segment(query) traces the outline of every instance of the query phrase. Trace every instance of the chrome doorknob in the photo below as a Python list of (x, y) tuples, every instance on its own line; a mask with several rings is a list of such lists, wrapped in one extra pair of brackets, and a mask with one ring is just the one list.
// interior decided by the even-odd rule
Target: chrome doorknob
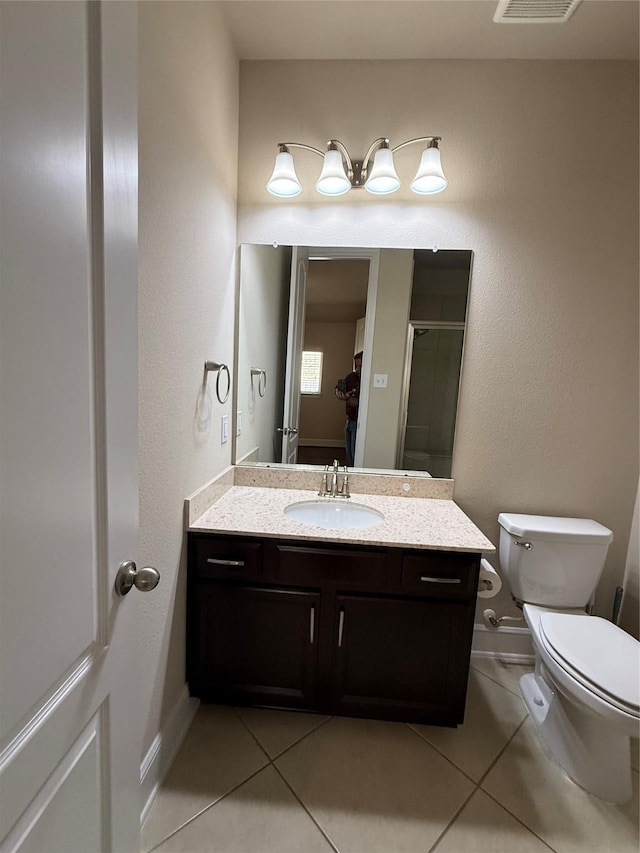
[(285, 427), (281, 428), (277, 428), (277, 432), (281, 433), (286, 436), (287, 435), (295, 435), (298, 433), (298, 429), (293, 427)]
[(160, 578), (159, 572), (154, 567), (143, 567), (137, 570), (135, 562), (131, 561), (125, 561), (120, 564), (116, 577), (114, 586), (116, 594), (120, 596), (126, 595), (134, 585), (141, 592), (151, 591), (158, 585)]

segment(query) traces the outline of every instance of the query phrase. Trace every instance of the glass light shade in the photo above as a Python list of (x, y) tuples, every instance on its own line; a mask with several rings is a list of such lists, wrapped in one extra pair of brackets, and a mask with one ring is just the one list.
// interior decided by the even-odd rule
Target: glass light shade
[(379, 148), (375, 154), (370, 174), (365, 183), (365, 189), (374, 194), (387, 194), (396, 191), (400, 185), (400, 181), (395, 170), (392, 151), (388, 148)]
[(326, 152), (324, 156), (323, 167), (319, 178), (315, 186), (316, 190), (323, 195), (334, 196), (341, 195), (347, 192), (351, 189), (351, 183), (346, 174), (342, 158), (340, 151), (331, 149)]
[(440, 150), (434, 147), (430, 147), (424, 150), (417, 173), (410, 186), (413, 191), (419, 194), (435, 194), (445, 189), (448, 183), (444, 175), (441, 164)]
[(301, 191), (301, 185), (295, 172), (293, 157), (289, 151), (284, 152), (279, 152), (276, 156), (274, 169), (267, 186), (268, 191), (272, 194), (279, 197), (293, 197), (298, 195)]

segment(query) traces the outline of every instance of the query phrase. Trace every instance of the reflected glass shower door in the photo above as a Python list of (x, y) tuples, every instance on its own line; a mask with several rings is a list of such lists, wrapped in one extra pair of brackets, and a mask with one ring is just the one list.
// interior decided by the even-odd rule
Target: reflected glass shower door
[(434, 477), (449, 478), (451, 473), (453, 449), (464, 334), (464, 324), (444, 323), (411, 323), (409, 329), (409, 343), (410, 349), (404, 383), (404, 426), (398, 463), (399, 469), (427, 471)]

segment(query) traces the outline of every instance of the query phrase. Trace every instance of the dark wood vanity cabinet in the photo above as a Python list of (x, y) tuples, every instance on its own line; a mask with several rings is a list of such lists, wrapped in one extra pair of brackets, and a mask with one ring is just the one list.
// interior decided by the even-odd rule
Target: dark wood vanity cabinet
[(204, 701), (308, 710), (324, 713), (449, 725), (463, 722), (480, 555), (464, 553), (258, 539), (190, 532), (188, 570), (187, 675), (191, 693)]

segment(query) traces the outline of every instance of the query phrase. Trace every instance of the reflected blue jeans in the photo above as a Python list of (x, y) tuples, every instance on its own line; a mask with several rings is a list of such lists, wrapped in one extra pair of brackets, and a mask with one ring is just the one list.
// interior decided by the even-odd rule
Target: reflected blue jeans
[(354, 464), (356, 441), (357, 420), (347, 420), (345, 431), (346, 464), (347, 467), (352, 468)]

